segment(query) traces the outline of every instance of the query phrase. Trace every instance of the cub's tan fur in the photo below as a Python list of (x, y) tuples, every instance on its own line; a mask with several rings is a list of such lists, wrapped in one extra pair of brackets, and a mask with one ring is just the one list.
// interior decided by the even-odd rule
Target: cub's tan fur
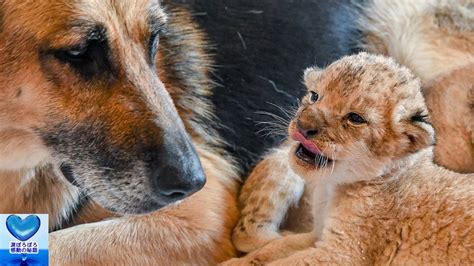
[(288, 150), (285, 146), (274, 150), (253, 169), (252, 173), (242, 188), (239, 200), (242, 207), (241, 214), (241, 218), (233, 234), (233, 242), (237, 249), (244, 252), (250, 252), (260, 247), (273, 240), (281, 237), (279, 230), (287, 211), (292, 205), (296, 205), (304, 192), (304, 180), (289, 168), (287, 158)]
[(381, 0), (372, 0), (366, 2), (361, 8), (359, 23), (359, 28), (364, 35), (362, 47), (373, 53), (380, 53), (394, 58), (402, 64), (410, 68), (421, 80), (428, 107), (433, 118), (433, 124), (437, 132), (437, 146), (435, 150), (435, 158), (436, 162), (452, 170), (460, 172), (474, 172), (474, 101), (472, 97), (474, 93), (474, 26), (474, 0), (403, 0), (399, 1)]
[[(291, 140), (266, 158), (253, 172), (244, 186), (241, 198), (245, 210), (239, 224), (234, 231), (234, 241), (237, 248), (247, 251), (253, 248), (244, 236), (248, 225), (259, 240), (258, 244), (268, 244), (240, 259), (232, 259), (226, 264), (261, 264), (272, 262), (277, 265), (309, 265), (323, 263), (343, 264), (347, 263), (362, 264), (472, 264), (474, 251), (474, 174), (461, 174), (450, 171), (433, 163), (434, 130), (429, 121), (428, 112), (420, 87), (420, 83), (409, 70), (396, 64), (392, 59), (362, 53), (340, 59), (324, 70), (310, 69), (305, 72), (305, 83), (310, 93), (305, 99), (289, 127), (289, 135), (293, 136), (301, 131), (301, 127), (314, 129), (317, 134), (304, 138), (318, 147), (321, 153), (315, 155), (315, 164), (309, 163), (296, 155), (300, 147), (299, 143)], [(301, 194), (301, 181), (311, 182), (310, 195), (313, 208), (314, 226), (311, 232), (278, 236), (278, 228), (290, 204), (298, 201)], [(355, 122), (351, 117), (352, 112), (362, 116), (364, 121)], [(263, 183), (270, 190), (264, 192), (253, 189)], [(315, 91), (320, 95), (316, 102), (312, 97)], [(299, 220), (298, 215), (286, 218)]]

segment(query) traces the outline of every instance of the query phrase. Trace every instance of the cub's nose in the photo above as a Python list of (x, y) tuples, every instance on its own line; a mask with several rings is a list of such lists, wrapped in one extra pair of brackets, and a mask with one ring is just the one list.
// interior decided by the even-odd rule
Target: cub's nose
[(312, 138), (316, 136), (320, 133), (320, 129), (317, 128), (313, 126), (305, 125), (299, 121), (297, 123), (297, 128), (300, 133), (306, 138)]

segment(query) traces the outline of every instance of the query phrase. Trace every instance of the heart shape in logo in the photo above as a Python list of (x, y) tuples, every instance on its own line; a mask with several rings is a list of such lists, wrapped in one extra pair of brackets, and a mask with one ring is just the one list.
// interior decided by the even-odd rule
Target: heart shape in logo
[(9, 232), (16, 238), (21, 241), (25, 241), (29, 239), (36, 234), (40, 227), (41, 223), (39, 217), (36, 215), (30, 215), (23, 219), (16, 215), (10, 215), (6, 221), (6, 225)]

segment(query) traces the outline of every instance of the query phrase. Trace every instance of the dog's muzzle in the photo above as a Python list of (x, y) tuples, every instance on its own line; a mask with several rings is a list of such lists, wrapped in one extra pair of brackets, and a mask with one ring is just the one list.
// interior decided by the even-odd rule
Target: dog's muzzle
[(151, 167), (152, 189), (160, 202), (163, 204), (169, 204), (183, 199), (193, 194), (201, 189), (205, 185), (206, 179), (200, 160), (191, 142), (187, 136), (166, 141), (159, 152), (160, 158)]

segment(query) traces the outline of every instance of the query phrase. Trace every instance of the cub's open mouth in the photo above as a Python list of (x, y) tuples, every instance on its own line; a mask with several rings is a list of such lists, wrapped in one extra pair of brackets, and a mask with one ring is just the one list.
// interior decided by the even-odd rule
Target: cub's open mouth
[(301, 160), (306, 163), (319, 168), (325, 167), (331, 164), (333, 161), (327, 157), (326, 157), (320, 153), (316, 153), (309, 150), (304, 147), (304, 145), (300, 144), (296, 150), (295, 155)]

